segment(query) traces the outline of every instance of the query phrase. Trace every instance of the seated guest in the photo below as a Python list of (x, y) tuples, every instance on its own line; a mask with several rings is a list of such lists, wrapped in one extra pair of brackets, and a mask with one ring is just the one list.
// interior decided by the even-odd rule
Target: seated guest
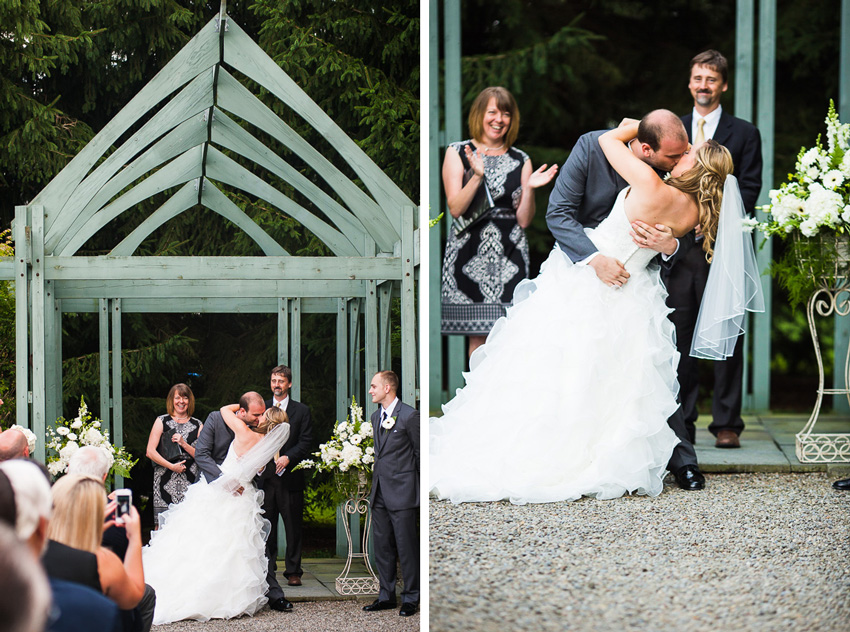
[(0, 524), (0, 586), (0, 627), (5, 632), (40, 632), (45, 629), (45, 625), (50, 608), (50, 591), (45, 573), (27, 548), (22, 546), (15, 533), (8, 524)]
[[(67, 474), (87, 475), (105, 481), (109, 473), (112, 460), (105, 449), (95, 446), (82, 446), (70, 457)], [(149, 585), (145, 583), (145, 592), (143, 598), (136, 607), (131, 610), (122, 610), (122, 617), (125, 629), (132, 632), (147, 632), (151, 629), (155, 607), (155, 590)], [(126, 556), (128, 545), (127, 531), (122, 527), (113, 524), (104, 530), (101, 542), (102, 546), (113, 551), (122, 561)], [(63, 546), (52, 542), (49, 546), (51, 555), (55, 546)]]
[[(145, 588), (141, 551), (141, 535), (139, 514), (135, 507), (130, 506), (130, 513), (123, 516), (128, 542), (127, 553), (123, 562), (111, 551), (101, 545), (105, 516), (114, 509), (114, 501), (106, 505), (106, 495), (102, 482), (94, 477), (75, 475), (66, 475), (55, 483), (52, 491), (54, 510), (48, 535), (50, 539), (71, 548), (94, 554), (101, 591), (122, 609), (128, 610), (136, 607), (144, 596)], [(80, 572), (80, 582), (90, 581), (90, 564), (88, 569), (73, 568), (66, 564), (63, 573)], [(109, 520), (105, 524), (110, 527), (115, 520)], [(82, 576), (84, 569), (87, 574)]]
[(0, 462), (18, 458), (25, 458), (29, 456), (29, 451), (26, 437), (19, 429), (11, 428), (0, 433)]
[[(32, 561), (37, 560), (44, 550), (47, 538), (51, 508), (51, 493), (48, 479), (43, 471), (34, 463), (20, 459), (0, 464), (0, 521), (14, 527), (18, 542), (23, 542), (30, 551)], [(52, 596), (52, 604), (46, 630), (50, 632), (120, 632), (122, 628), (116, 605), (99, 592), (83, 585), (47, 576)], [(0, 570), (0, 577), (6, 577), (6, 569)], [(34, 563), (34, 567), (43, 570), (40, 564)], [(5, 612), (0, 621), (6, 621)], [(39, 607), (34, 606), (37, 615)], [(46, 628), (38, 626), (39, 631)], [(0, 558), (6, 557), (4, 552)]]

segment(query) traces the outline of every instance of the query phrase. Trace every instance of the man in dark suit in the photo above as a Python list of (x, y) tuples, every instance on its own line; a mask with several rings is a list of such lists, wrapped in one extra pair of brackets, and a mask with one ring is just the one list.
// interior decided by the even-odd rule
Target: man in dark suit
[[(605, 130), (586, 133), (580, 138), (560, 172), (550, 197), (546, 217), (548, 225), (560, 248), (575, 264), (592, 266), (601, 282), (619, 287), (627, 282), (629, 275), (622, 262), (600, 253), (584, 232), (584, 228), (595, 228), (609, 215), (618, 194), (627, 184), (607, 161), (597, 141)], [(639, 125), (637, 138), (628, 145), (635, 155), (658, 171), (669, 171), (676, 165), (688, 147), (687, 135), (678, 116), (667, 110), (656, 110), (644, 116)], [(680, 440), (673, 452), (668, 466), (680, 487), (687, 490), (703, 489), (705, 481), (698, 467), (696, 453), (686, 431), (681, 406), (667, 422)], [(660, 225), (650, 226), (638, 221), (633, 226), (633, 236), (638, 246), (662, 253), (663, 267), (670, 266), (694, 243), (693, 232), (676, 241), (670, 228)]]
[[(220, 411), (216, 410), (208, 415), (195, 445), (195, 460), (207, 481), (211, 483), (221, 476), (220, 465), (224, 460), (235, 435), (222, 418)], [(241, 396), (236, 416), (253, 428), (257, 425), (267, 408), (260, 393), (250, 391)], [(293, 610), (292, 603), (285, 598), (284, 593), (272, 572), (268, 579), (269, 589), (266, 594), (269, 600), (269, 607), (275, 610), (288, 612)], [(263, 477), (271, 468), (267, 465), (261, 476), (255, 479), (255, 483), (259, 486), (263, 484)]]
[[(696, 145), (712, 138), (730, 151), (734, 164), (734, 174), (738, 180), (745, 211), (752, 216), (761, 187), (762, 157), (759, 131), (750, 123), (727, 114), (720, 105), (721, 96), (727, 89), (728, 64), (724, 56), (715, 50), (709, 50), (695, 56), (690, 63), (690, 78), (688, 86), (694, 101), (693, 112), (681, 118), (692, 143)], [(697, 359), (689, 355), (695, 325), (710, 269), (702, 249), (698, 246), (686, 252), (676, 266), (662, 272), (669, 293), (668, 306), (675, 310), (669, 317), (676, 327), (678, 348), (681, 355), (678, 372), (685, 425), (692, 442), (695, 437), (695, 422), (698, 418), (697, 403), (699, 388)], [(710, 431), (716, 438), (716, 448), (740, 448), (739, 436), (745, 427), (741, 417), (743, 365), (743, 336), (739, 336), (732, 356), (723, 361), (713, 361), (714, 385)]]
[(303, 470), (293, 471), (294, 467), (309, 455), (313, 447), (313, 438), (311, 414), (307, 405), (291, 399), (292, 373), (290, 367), (281, 365), (272, 369), (270, 381), (273, 397), (264, 402), (266, 408), (277, 407), (285, 410), (289, 419), (290, 435), (273, 464), (267, 466), (261, 476), (265, 495), (263, 507), (266, 518), (271, 522), (272, 530), (267, 541), (267, 555), (269, 562), (268, 580), (271, 587), (278, 582), (274, 578), (276, 570), (277, 550), (278, 516), (282, 517), (286, 538), (285, 565), (284, 575), (290, 586), (300, 586), (303, 572), (301, 564), (305, 476)]
[(396, 607), (396, 558), (400, 561), (404, 584), (399, 616), (411, 616), (417, 611), (420, 597), (419, 570), (419, 538), (417, 524), (420, 501), (420, 416), (418, 411), (397, 399), (399, 380), (394, 371), (381, 371), (372, 378), (369, 392), (378, 409), (371, 417), (375, 447), (375, 462), (373, 468), (371, 496), (370, 496), (376, 565), (378, 569), (380, 588), (378, 599), (363, 608), (367, 613)]

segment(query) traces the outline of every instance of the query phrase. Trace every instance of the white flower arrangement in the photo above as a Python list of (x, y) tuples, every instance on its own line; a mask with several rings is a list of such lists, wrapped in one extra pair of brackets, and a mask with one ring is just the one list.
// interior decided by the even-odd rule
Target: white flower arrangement
[(757, 226), (764, 234), (784, 236), (798, 232), (806, 237), (814, 237), (822, 231), (842, 233), (850, 232), (850, 124), (841, 124), (831, 100), (828, 112), (825, 120), (827, 147), (823, 147), (819, 135), (815, 147), (800, 149), (794, 172), (788, 175), (788, 182), (769, 192), (770, 204), (760, 208), (769, 212), (769, 219)]
[(371, 475), (374, 458), (374, 449), (373, 428), (371, 423), (363, 420), (363, 408), (357, 405), (356, 400), (352, 398), (349, 417), (336, 425), (331, 439), (326, 443), (320, 444), (318, 452), (312, 453), (316, 460), (310, 459), (303, 460), (293, 469), (313, 469), (317, 471), (346, 473), (352, 470), (359, 470)]
[(70, 421), (60, 416), (56, 421), (56, 425), (47, 429), (48, 440), (46, 448), (53, 453), (47, 457), (47, 469), (54, 477), (66, 473), (71, 456), (82, 446), (95, 446), (103, 448), (110, 458), (110, 474), (115, 474), (129, 479), (131, 469), (137, 461), (123, 448), (116, 449), (109, 441), (109, 433), (101, 430), (101, 421), (90, 414), (83, 398), (81, 398), (78, 416)]
[(25, 437), (27, 441), (29, 454), (32, 455), (35, 449), (37, 439), (35, 434), (30, 430), (17, 424), (10, 427), (10, 429), (15, 429), (21, 432)]

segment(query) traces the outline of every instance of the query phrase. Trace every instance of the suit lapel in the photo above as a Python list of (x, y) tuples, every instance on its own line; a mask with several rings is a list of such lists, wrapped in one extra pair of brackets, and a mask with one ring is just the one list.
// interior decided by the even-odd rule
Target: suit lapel
[(723, 112), (718, 123), (713, 139), (722, 145), (725, 145), (732, 135), (732, 118)]

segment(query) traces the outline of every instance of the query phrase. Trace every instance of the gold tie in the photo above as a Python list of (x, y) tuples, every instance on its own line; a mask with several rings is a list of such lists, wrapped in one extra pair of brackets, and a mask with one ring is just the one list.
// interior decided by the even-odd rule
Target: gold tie
[(697, 128), (698, 126), (695, 142), (694, 144), (698, 145), (705, 142), (706, 140), (704, 132), (705, 119), (701, 118), (697, 123)]

